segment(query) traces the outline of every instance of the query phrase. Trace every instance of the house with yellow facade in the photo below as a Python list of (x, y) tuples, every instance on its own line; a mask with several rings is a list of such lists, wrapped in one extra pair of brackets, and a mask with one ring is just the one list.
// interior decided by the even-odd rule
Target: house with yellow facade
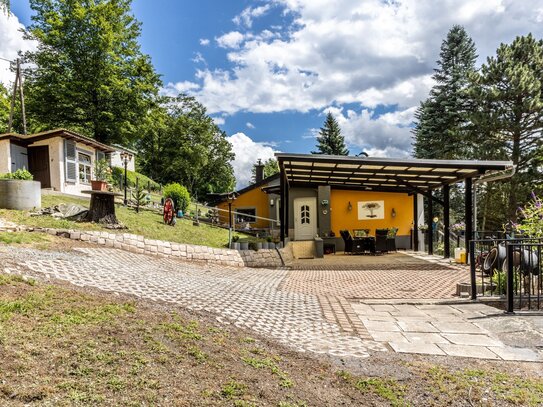
[(279, 173), (264, 178), (264, 166), (258, 163), (255, 167), (255, 182), (252, 184), (231, 194), (223, 194), (212, 204), (219, 209), (219, 222), (224, 225), (229, 223), (228, 217), (231, 212), (233, 225), (236, 230), (246, 230), (261, 231), (268, 235), (272, 231), (276, 231), (277, 236), (279, 233), (279, 212), (280, 202), (278, 193), (279, 183)]
[[(474, 220), (473, 184), (501, 172), (510, 171), (513, 167), (511, 162), (501, 161), (404, 159), (277, 153), (276, 157), (280, 168), (278, 195), (281, 204), (279, 209), (280, 235), (283, 242), (312, 241), (323, 240), (338, 250), (343, 250), (345, 241), (341, 234), (355, 236), (360, 232), (372, 238), (385, 232), (385, 238), (394, 238), (395, 248), (419, 250), (420, 243), (425, 237), (429, 253), (433, 253), (431, 226), (425, 231), (426, 237), (419, 229), (419, 225), (433, 225), (434, 219), (434, 204), (443, 206), (444, 252), (446, 257), (450, 257), (450, 185), (464, 183), (465, 202), (466, 236), (472, 236)], [(438, 190), (442, 191), (439, 197), (434, 192)]]

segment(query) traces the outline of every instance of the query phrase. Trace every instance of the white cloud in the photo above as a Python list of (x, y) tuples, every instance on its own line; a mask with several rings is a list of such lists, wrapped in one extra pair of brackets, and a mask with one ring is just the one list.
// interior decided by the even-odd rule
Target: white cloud
[(197, 83), (188, 81), (181, 82), (173, 83), (170, 82), (166, 84), (166, 86), (162, 89), (162, 93), (168, 96), (172, 96), (173, 97), (177, 96), (181, 93), (186, 93), (190, 91), (198, 90), (201, 87)]
[(247, 122), (246, 125), (247, 128), (251, 129), (255, 129), (255, 127), (251, 122)]
[(252, 175), (252, 168), (258, 159), (266, 160), (274, 157), (274, 151), (272, 147), (266, 143), (255, 142), (243, 133), (240, 132), (228, 137), (228, 141), (232, 144), (235, 155), (235, 159), (232, 163), (236, 180), (236, 188), (239, 189), (244, 187), (250, 184)]
[(359, 112), (352, 110), (347, 110), (344, 114), (342, 109), (332, 108), (327, 109), (332, 113), (340, 125), (347, 144), (349, 145), (351, 154), (356, 154), (363, 150), (371, 156), (386, 157), (404, 157), (410, 155), (412, 148), (412, 137), (409, 126), (413, 120), (413, 115), (416, 109), (415, 107), (402, 110), (377, 116), (367, 109), (364, 109)]
[(208, 46), (210, 44), (210, 40), (206, 38), (201, 38), (199, 41), (200, 45), (204, 46)]
[[(21, 31), (24, 27), (19, 21), (17, 17), (13, 14), (9, 15), (4, 12), (0, 6), (0, 57), (11, 60), (16, 59), (19, 51), (23, 51), (24, 52), (35, 48), (35, 42), (31, 41), (27, 41), (23, 39), (23, 34)], [(10, 66), (9, 62), (0, 59), (0, 82), (7, 86), (14, 80), (14, 75), (10, 70)]]
[(233, 18), (233, 22), (238, 25), (244, 25), (249, 28), (253, 26), (252, 25), (253, 19), (260, 17), (267, 13), (271, 7), (270, 3), (265, 5), (253, 8), (252, 7), (248, 7), (241, 12), (240, 14)]
[(217, 38), (216, 39), (218, 45), (223, 48), (233, 48), (231, 49), (239, 48), (244, 39), (244, 35), (238, 31), (232, 31)]
[(223, 117), (212, 117), (214, 123), (219, 126), (225, 124), (225, 118)]
[[(371, 0), (337, 0), (332, 8), (326, 0), (275, 0), (273, 4), (283, 8), (286, 16), (281, 28), (269, 26), (267, 32), (254, 33), (241, 29), (226, 34), (216, 39), (220, 45), (231, 50), (227, 55), (231, 67), (227, 69), (206, 69), (198, 72), (198, 79), (202, 86), (196, 93), (200, 100), (213, 112), (276, 112), (290, 110), (305, 112), (335, 104), (357, 103), (374, 109), (377, 105), (398, 105), (400, 109), (415, 106), (427, 93), (432, 84), (431, 77), (441, 42), (453, 24), (462, 23), (477, 44), (480, 62), (493, 53), (501, 42), (509, 42), (517, 35), (532, 32), (538, 37), (543, 36), (543, 28), (540, 23), (542, 13), (529, 2), (510, 0), (446, 0), (439, 2), (428, 0), (401, 0), (393, 1)], [(236, 20), (244, 24), (241, 13)]]

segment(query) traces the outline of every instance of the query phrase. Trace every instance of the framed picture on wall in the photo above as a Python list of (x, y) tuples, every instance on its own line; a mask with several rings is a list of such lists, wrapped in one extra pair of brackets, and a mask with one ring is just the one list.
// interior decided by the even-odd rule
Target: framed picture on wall
[(361, 220), (384, 219), (385, 209), (384, 201), (358, 201), (358, 219)]

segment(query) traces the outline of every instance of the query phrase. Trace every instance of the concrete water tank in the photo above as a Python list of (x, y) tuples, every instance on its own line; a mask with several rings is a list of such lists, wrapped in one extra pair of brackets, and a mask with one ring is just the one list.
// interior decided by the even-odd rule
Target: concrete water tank
[(41, 207), (41, 183), (37, 181), (18, 180), (6, 179), (0, 179), (0, 208), (4, 209), (27, 210)]

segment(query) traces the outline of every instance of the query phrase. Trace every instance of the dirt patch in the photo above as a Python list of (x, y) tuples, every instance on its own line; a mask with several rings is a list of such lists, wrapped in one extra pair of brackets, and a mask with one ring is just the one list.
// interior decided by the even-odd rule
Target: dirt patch
[(467, 360), (459, 358), (433, 357), (379, 353), (368, 359), (348, 359), (318, 358), (294, 352), (249, 332), (217, 323), (211, 315), (191, 312), (166, 304), (138, 301), (130, 297), (105, 294), (87, 289), (77, 289), (65, 284), (48, 284), (0, 274), (0, 405), (22, 405), (34, 402), (38, 405), (207, 405), (260, 406), (417, 405), (479, 405), (537, 405), (543, 401), (543, 383), (541, 365)]

